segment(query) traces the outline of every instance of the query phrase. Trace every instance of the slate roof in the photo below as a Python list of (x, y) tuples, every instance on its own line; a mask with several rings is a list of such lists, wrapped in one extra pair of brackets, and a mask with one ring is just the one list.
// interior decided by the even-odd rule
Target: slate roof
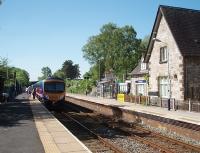
[(148, 70), (147, 69), (143, 70), (141, 70), (141, 61), (140, 61), (133, 71), (129, 74), (133, 76), (138, 76), (146, 74), (148, 74)]
[(150, 41), (148, 47), (147, 53), (145, 56), (145, 62), (147, 62), (150, 56), (152, 48), (153, 48), (154, 41), (151, 40), (156, 36), (156, 34), (160, 22), (161, 16), (164, 16), (169, 27), (181, 53), (184, 56), (200, 56), (200, 12), (199, 10), (195, 10), (183, 8), (175, 7), (160, 5), (158, 9), (157, 15), (151, 35)]

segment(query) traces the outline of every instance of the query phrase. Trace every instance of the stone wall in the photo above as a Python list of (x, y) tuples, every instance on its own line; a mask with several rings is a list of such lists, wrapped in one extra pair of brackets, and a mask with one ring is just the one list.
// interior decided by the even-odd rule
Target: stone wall
[[(136, 95), (136, 81), (141, 80), (145, 80), (145, 78), (141, 76), (136, 77), (136, 76), (132, 78), (131, 79), (131, 93), (130, 91), (131, 94)], [(145, 90), (145, 95), (147, 95), (147, 89), (148, 91), (147, 86), (147, 84), (145, 84), (146, 92)]]
[[(171, 98), (174, 98), (178, 100), (183, 100), (184, 98), (184, 73), (183, 62), (183, 58), (172, 35), (172, 34), (164, 17), (162, 17), (160, 23), (157, 34), (156, 38), (160, 40), (161, 40), (161, 42), (155, 41), (149, 62), (149, 75), (150, 73), (149, 82), (149, 91), (153, 93), (159, 93), (158, 85), (158, 78), (163, 76), (168, 77), (168, 72), (170, 77), (171, 83)], [(169, 51), (169, 64), (168, 62), (164, 63), (160, 63), (160, 48), (166, 46), (167, 46), (167, 50)], [(159, 94), (158, 95), (155, 96), (159, 96)], [(168, 68), (169, 65), (169, 70)]]

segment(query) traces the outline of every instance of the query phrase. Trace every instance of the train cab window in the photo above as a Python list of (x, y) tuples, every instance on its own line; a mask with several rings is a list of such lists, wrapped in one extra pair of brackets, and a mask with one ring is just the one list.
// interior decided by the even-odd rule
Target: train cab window
[(60, 82), (46, 82), (44, 85), (44, 90), (47, 92), (64, 92), (65, 91), (65, 87), (64, 83)]

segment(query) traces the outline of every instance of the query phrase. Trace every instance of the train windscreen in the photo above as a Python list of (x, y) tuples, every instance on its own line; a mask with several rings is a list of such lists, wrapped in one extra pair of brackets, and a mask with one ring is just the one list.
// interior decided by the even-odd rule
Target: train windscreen
[(45, 82), (44, 87), (44, 91), (47, 92), (64, 92), (65, 90), (65, 84), (62, 82)]

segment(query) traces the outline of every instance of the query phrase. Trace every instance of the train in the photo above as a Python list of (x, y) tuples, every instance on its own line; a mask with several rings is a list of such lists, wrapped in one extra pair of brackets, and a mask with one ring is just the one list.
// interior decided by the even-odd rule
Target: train
[(63, 79), (51, 77), (46, 79), (38, 82), (33, 85), (33, 90), (35, 90), (35, 94), (39, 101), (44, 102), (45, 105), (52, 108), (53, 107), (58, 107), (62, 105), (64, 103), (65, 99), (65, 83)]

